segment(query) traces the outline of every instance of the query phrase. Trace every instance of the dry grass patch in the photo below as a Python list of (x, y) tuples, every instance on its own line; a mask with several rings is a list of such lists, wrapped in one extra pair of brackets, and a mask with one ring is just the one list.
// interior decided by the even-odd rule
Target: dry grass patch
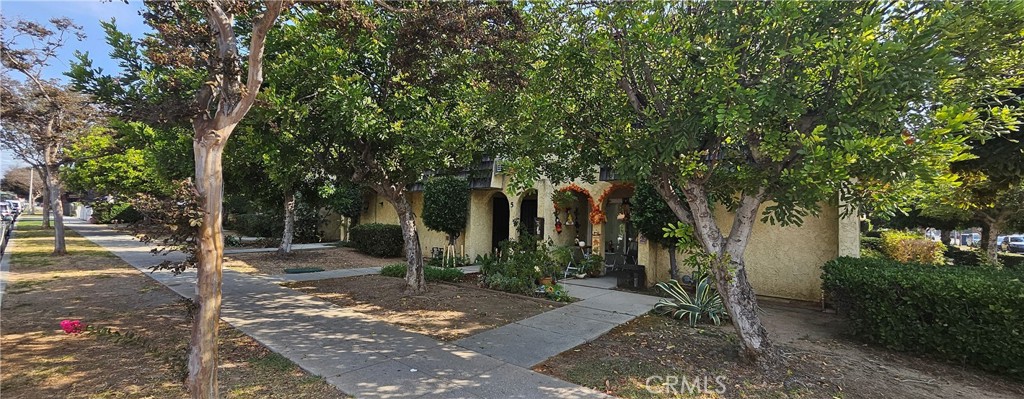
[(351, 248), (330, 248), (326, 249), (306, 250), (296, 250), (286, 255), (279, 255), (275, 252), (237, 253), (225, 256), (225, 267), (244, 273), (273, 275), (284, 274), (284, 269), (315, 267), (330, 270), (373, 267), (383, 266), (405, 261), (401, 258), (377, 258), (359, 252)]
[[(1024, 393), (1024, 385), (942, 363), (868, 347), (842, 338), (839, 322), (831, 315), (809, 310), (787, 309), (765, 306), (766, 314), (763, 318), (775, 342), (787, 353), (788, 367), (785, 381), (766, 380), (757, 367), (740, 360), (738, 340), (731, 326), (700, 325), (692, 329), (686, 323), (655, 315), (645, 315), (614, 329), (600, 338), (554, 357), (535, 367), (536, 371), (624, 398), (665, 398), (688, 397), (713, 398), (953, 398), (1001, 399), (1020, 398)], [(695, 378), (702, 382), (696, 393), (681, 385), (684, 376), (692, 383)], [(724, 393), (714, 379), (720, 376), (724, 378)], [(672, 377), (677, 382), (672, 387), (661, 385)], [(703, 391), (705, 377), (708, 389)], [(648, 391), (648, 377), (652, 383)]]
[(439, 283), (429, 283), (427, 292), (421, 295), (407, 295), (403, 293), (405, 285), (404, 279), (372, 275), (356, 277), (292, 283), (286, 286), (308, 293), (335, 304), (370, 316), (375, 319), (394, 324), (405, 330), (426, 335), (444, 341), (452, 341), (536, 315), (562, 306), (494, 291)]
[[(19, 222), (12, 254), (10, 291), (4, 295), (0, 339), (0, 354), (3, 365), (0, 387), (4, 398), (188, 398), (183, 383), (190, 326), (179, 296), (73, 232), (68, 230), (68, 256), (55, 257), (48, 255), (52, 250), (52, 232)], [(273, 353), (252, 339), (223, 323), (220, 335), (220, 382), (222, 398), (340, 398), (345, 396), (319, 378), (308, 375), (285, 358), (283, 362)], [(78, 319), (93, 328), (78, 336), (65, 334), (59, 325), (62, 319)]]

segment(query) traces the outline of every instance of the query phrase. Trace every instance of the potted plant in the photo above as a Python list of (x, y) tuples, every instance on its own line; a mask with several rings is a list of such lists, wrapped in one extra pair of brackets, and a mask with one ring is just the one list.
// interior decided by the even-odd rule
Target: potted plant
[(567, 210), (575, 206), (576, 202), (576, 195), (572, 192), (568, 190), (559, 190), (552, 193), (552, 200), (557, 210)]
[(604, 271), (605, 267), (603, 258), (598, 255), (590, 255), (585, 261), (585, 266), (584, 270), (588, 276), (593, 277), (598, 277), (602, 275)]

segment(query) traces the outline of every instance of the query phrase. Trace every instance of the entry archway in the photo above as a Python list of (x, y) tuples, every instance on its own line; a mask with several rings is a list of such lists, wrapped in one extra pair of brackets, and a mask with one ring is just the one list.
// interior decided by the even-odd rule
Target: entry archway
[(500, 248), (500, 243), (509, 239), (510, 223), (510, 212), (509, 201), (503, 193), (499, 192), (494, 194), (491, 199), (491, 212), (492, 216), (491, 231), (491, 253)]

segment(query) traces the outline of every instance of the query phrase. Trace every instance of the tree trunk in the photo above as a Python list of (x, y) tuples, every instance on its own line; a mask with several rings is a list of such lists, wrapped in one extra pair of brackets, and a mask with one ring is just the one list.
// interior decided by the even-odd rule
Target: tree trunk
[(61, 197), (61, 191), (57, 168), (54, 166), (47, 166), (44, 178), (47, 190), (49, 207), (53, 215), (54, 237), (54, 255), (63, 255), (67, 254), (63, 221), (63, 203)]
[(728, 237), (723, 237), (703, 186), (690, 182), (683, 189), (694, 223), (694, 230), (698, 240), (706, 251), (713, 256), (711, 271), (715, 278), (717, 288), (727, 312), (739, 337), (744, 357), (758, 364), (765, 373), (774, 376), (783, 370), (784, 360), (780, 352), (772, 343), (759, 317), (757, 300), (754, 290), (750, 284), (745, 270), (744, 253), (752, 232), (762, 200), (762, 194), (743, 196)]
[(951, 231), (949, 230), (941, 230), (940, 233), (940, 239), (941, 243), (947, 246), (951, 244), (952, 237), (951, 236)]
[(195, 187), (198, 193), (203, 215), (198, 234), (197, 263), (197, 281), (195, 303), (199, 306), (193, 321), (188, 365), (189, 373), (187, 385), (193, 398), (212, 399), (218, 397), (217, 366), (217, 348), (218, 326), (221, 303), (223, 250), (222, 214), (223, 196), (222, 156), (226, 139), (235, 125), (226, 126), (203, 135), (200, 123), (196, 125), (197, 137), (194, 141), (195, 173)]
[(50, 215), (51, 206), (50, 205), (50, 191), (46, 183), (46, 180), (44, 176), (43, 181), (42, 211), (43, 215), (42, 226), (43, 229), (47, 229), (51, 228)]
[(676, 252), (676, 246), (668, 246), (670, 269), (670, 278), (677, 281), (679, 280), (678, 269), (677, 265)]
[(417, 230), (415, 217), (410, 203), (402, 190), (381, 190), (388, 201), (393, 205), (397, 212), (402, 230), (407, 261), (406, 286), (405, 291), (409, 294), (417, 294), (425, 292), (426, 288), (424, 273), (423, 259)]
[(294, 236), (294, 228), (296, 201), (296, 197), (294, 191), (290, 191), (285, 197), (284, 206), (284, 229), (281, 243), (277, 252), (279, 255), (290, 254), (292, 250), (292, 244)]
[(982, 226), (981, 241), (980, 246), (984, 251), (987, 258), (993, 263), (998, 261), (998, 251), (997, 238), (1000, 231), (999, 222), (983, 221)]

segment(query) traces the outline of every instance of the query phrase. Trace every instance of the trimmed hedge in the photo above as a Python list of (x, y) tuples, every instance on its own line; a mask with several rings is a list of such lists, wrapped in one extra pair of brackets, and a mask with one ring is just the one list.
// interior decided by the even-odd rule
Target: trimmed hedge
[(377, 257), (397, 257), (402, 255), (404, 246), (404, 242), (401, 227), (397, 225), (374, 223), (354, 226), (350, 231), (350, 240), (353, 247), (362, 252)]
[(860, 259), (843, 257), (824, 264), (823, 285), (827, 302), (851, 320), (850, 329), (858, 337), (896, 350), (933, 355), (946, 359), (973, 365), (979, 368), (1024, 380), (1024, 273), (1009, 270), (951, 267), (938, 268), (929, 265), (905, 264), (883, 259)]
[(940, 265), (944, 264), (944, 259), (943, 254), (946, 248), (943, 244), (930, 240), (920, 235), (912, 233), (899, 231), (887, 231), (882, 233), (881, 240), (881, 248), (883, 253), (890, 258), (902, 262), (909, 262)]
[[(441, 281), (456, 282), (461, 281), (464, 275), (462, 270), (455, 268), (442, 268), (429, 266), (425, 266), (424, 271), (424, 278), (428, 281)], [(392, 264), (383, 267), (380, 273), (382, 276), (403, 278), (406, 276), (407, 264)]]
[(135, 223), (143, 219), (143, 215), (129, 202), (118, 202), (111, 204), (105, 204), (95, 207), (93, 215), (97, 220), (98, 223), (105, 224), (109, 224), (116, 220), (122, 223)]

